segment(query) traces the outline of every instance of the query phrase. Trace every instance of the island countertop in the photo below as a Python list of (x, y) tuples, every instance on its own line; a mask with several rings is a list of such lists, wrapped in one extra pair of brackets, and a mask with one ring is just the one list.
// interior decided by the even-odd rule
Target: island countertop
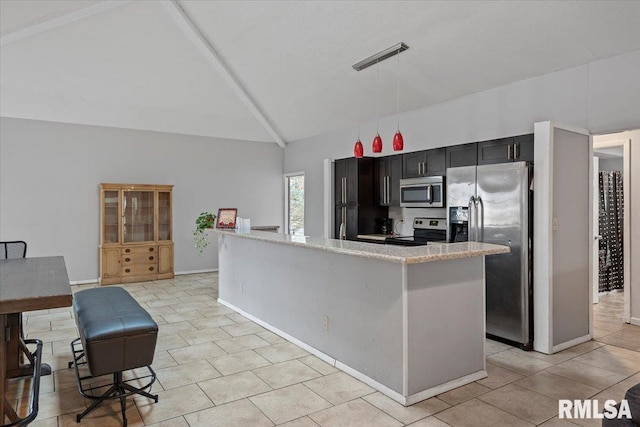
[(506, 253), (510, 252), (510, 248), (506, 246), (476, 242), (440, 243), (436, 243), (423, 246), (405, 246), (385, 245), (363, 242), (333, 239), (311, 236), (300, 236), (284, 234), (278, 234), (253, 230), (249, 232), (243, 232), (213, 229), (211, 230), (222, 236), (229, 235), (242, 238), (271, 242), (285, 245), (301, 247), (373, 259), (378, 259), (389, 262), (405, 264), (414, 264)]

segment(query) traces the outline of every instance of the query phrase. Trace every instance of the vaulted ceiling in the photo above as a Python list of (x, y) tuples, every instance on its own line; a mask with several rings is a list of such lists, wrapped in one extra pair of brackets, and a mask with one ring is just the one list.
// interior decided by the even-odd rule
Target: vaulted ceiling
[[(284, 143), (356, 125), (359, 105), (362, 122), (376, 118), (376, 92), (380, 90), (380, 116), (396, 113), (396, 79), (399, 73), (402, 112), (611, 56), (640, 49), (640, 1), (632, 1), (278, 1), (144, 1), (29, 1), (1, 0), (0, 7), (0, 112), (2, 116), (169, 132), (245, 140)], [(402, 41), (411, 48), (396, 57), (357, 73), (351, 65)]]

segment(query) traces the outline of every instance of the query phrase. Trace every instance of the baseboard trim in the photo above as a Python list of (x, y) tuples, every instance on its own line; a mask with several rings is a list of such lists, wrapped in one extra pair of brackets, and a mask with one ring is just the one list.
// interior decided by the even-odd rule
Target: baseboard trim
[[(217, 267), (216, 269), (210, 269), (198, 270), (188, 271), (176, 272), (173, 274), (177, 276), (179, 275), (183, 275), (203, 273), (218, 272), (218, 271)], [(95, 283), (99, 283), (99, 278), (95, 278), (97, 279), (78, 280), (74, 281), (70, 281), (70, 285), (79, 285)]]
[(284, 332), (268, 323), (261, 320), (230, 303), (219, 298), (218, 302), (265, 328), (302, 348), (322, 360), (384, 394), (405, 407), (461, 386), (487, 377), (487, 370), (482, 370), (451, 381), (422, 391), (405, 397), (400, 393), (395, 391), (371, 378), (357, 370), (337, 360), (315, 348)]
[(239, 308), (230, 303), (219, 298), (217, 302), (235, 311), (245, 317), (265, 328), (311, 353), (332, 366), (336, 367), (336, 360), (322, 352), (273, 326), (268, 323), (261, 320)]
[(99, 279), (89, 279), (85, 280), (69, 281), (70, 285), (80, 285), (87, 284), (98, 283), (99, 281)]
[(632, 325), (640, 326), (640, 318), (636, 317), (631, 317), (629, 323)]
[(218, 271), (217, 267), (216, 269), (207, 269), (199, 270), (187, 271), (175, 272), (174, 274), (175, 276), (182, 275), (194, 274), (203, 273), (218, 272)]
[(561, 351), (574, 346), (591, 340), (591, 336), (592, 335), (588, 334), (583, 336), (563, 343), (555, 346), (553, 346), (551, 355), (552, 354)]
[(406, 398), (406, 402), (402, 405), (408, 406), (437, 395), (487, 377), (488, 375), (486, 370), (481, 370), (465, 376), (440, 385), (409, 396)]

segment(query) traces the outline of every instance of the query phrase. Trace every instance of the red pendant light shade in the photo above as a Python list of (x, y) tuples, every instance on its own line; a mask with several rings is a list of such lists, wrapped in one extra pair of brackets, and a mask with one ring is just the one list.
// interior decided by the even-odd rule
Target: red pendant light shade
[(354, 156), (357, 158), (362, 158), (363, 156), (363, 145), (359, 138), (355, 143), (354, 150)]
[(376, 134), (376, 135), (373, 140), (372, 146), (372, 150), (374, 153), (378, 153), (382, 152), (382, 140), (379, 134)]
[(398, 130), (395, 134), (393, 140), (393, 147), (394, 151), (402, 151), (404, 146), (403, 137), (400, 131)]

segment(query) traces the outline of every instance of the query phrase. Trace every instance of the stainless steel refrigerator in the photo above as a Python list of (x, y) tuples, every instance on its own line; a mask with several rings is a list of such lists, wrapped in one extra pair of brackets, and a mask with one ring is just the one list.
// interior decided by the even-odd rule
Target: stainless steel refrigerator
[(450, 235), (453, 227), (459, 227), (466, 221), (468, 240), (505, 245), (511, 248), (511, 253), (485, 257), (486, 295), (486, 336), (516, 345), (526, 350), (531, 350), (533, 341), (532, 278), (533, 233), (532, 188), (533, 166), (525, 162), (496, 164), (451, 168), (447, 169), (447, 208)]

